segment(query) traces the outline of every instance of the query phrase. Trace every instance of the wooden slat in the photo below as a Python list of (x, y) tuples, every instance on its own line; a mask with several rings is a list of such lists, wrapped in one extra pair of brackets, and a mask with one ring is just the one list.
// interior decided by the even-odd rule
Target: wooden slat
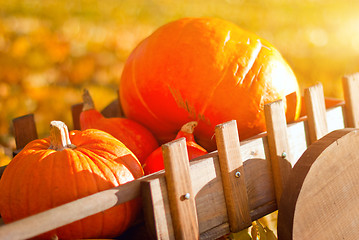
[(346, 125), (347, 127), (358, 128), (359, 126), (359, 73), (355, 73), (357, 74), (347, 75), (342, 78), (343, 89), (344, 93), (345, 106), (346, 120)]
[(240, 152), (240, 145), (236, 121), (234, 120), (216, 126), (215, 133), (217, 145), (220, 164), (223, 186), (229, 221), (230, 228), (232, 232), (237, 232), (244, 228), (251, 226), (252, 221), (249, 212), (249, 206), (244, 173), (243, 164)]
[(193, 193), (191, 179), (189, 169), (189, 162), (185, 138), (180, 138), (169, 143), (162, 145), (163, 156), (164, 160), (165, 174), (167, 186), (169, 202), (170, 206), (173, 225), (175, 238), (178, 239), (199, 239), (199, 229), (195, 201), (195, 197)]
[(109, 118), (115, 117), (119, 117), (122, 113), (120, 113), (119, 103), (118, 99), (115, 99), (102, 110), (101, 113), (104, 117)]
[(283, 101), (279, 100), (265, 105), (264, 109), (265, 111), (265, 116), (267, 132), (268, 141), (270, 152), (270, 157), (274, 181), (275, 190), (276, 194), (277, 205), (279, 206), (280, 199), (282, 194), (283, 188), (290, 174), (292, 168), (291, 159), (292, 159), (291, 154), (289, 147), (287, 128), (286, 120)]
[(38, 138), (36, 126), (33, 114), (29, 114), (13, 119), (14, 134), (16, 145), (16, 149), (19, 150), (23, 148), (30, 142)]
[(313, 86), (305, 89), (304, 94), (305, 104), (307, 112), (308, 127), (310, 143), (314, 142), (328, 133), (328, 128), (326, 114), (324, 95), (323, 88), (322, 84), (318, 84)]
[(117, 112), (118, 117), (125, 117), (125, 116), (122, 106), (120, 96), (120, 92), (118, 88), (117, 93), (118, 109), (118, 114)]
[(73, 123), (73, 129), (76, 130), (81, 130), (80, 119), (80, 115), (82, 111), (83, 107), (83, 103), (79, 103), (71, 106), (72, 119)]
[(131, 200), (140, 195), (140, 180), (135, 180), (127, 184), (91, 195), (87, 197), (74, 201), (49, 210), (14, 222), (1, 227), (0, 228), (0, 239), (5, 240), (26, 239), (34, 237), (40, 234), (67, 224), (94, 214), (103, 211), (121, 203)]
[[(167, 194), (166, 188), (161, 188), (161, 181), (165, 182), (165, 178), (156, 178), (154, 179), (146, 180), (141, 183), (141, 199), (142, 197), (144, 215), (146, 226), (150, 235), (154, 239), (174, 239), (173, 227), (172, 223), (172, 219), (170, 214), (166, 214), (166, 206), (168, 206), (168, 199), (162, 194)], [(163, 182), (162, 185), (166, 185)]]
[[(226, 204), (223, 191), (221, 172), (219, 165), (218, 152), (215, 151), (193, 160), (190, 163), (190, 171), (193, 191), (193, 195), (196, 199), (196, 206), (201, 239), (215, 239), (229, 232), (228, 216)], [(269, 150), (267, 137), (262, 134), (251, 139), (240, 142), (240, 149), (243, 165), (251, 219), (255, 220), (268, 214), (276, 210), (276, 201), (272, 173), (269, 158)], [(61, 211), (56, 211), (56, 215), (46, 213), (46, 218), (39, 221), (45, 221), (46, 228), (38, 227), (32, 227), (33, 221), (37, 222), (36, 218), (30, 221), (23, 222), (15, 227), (10, 224), (0, 227), (0, 232), (6, 233), (19, 232), (24, 228), (31, 232), (31, 236), (37, 235), (40, 231), (44, 232), (47, 228), (54, 229), (59, 225), (58, 219), (62, 219), (61, 224), (67, 224), (72, 221), (81, 219), (84, 215), (77, 212), (84, 210), (78, 206), (85, 205), (87, 209), (95, 207), (95, 211), (102, 211), (106, 209), (97, 208), (99, 199), (106, 201), (96, 197), (97, 198), (91, 198), (90, 202), (88, 198), (78, 200), (69, 204), (67, 208), (61, 208)], [(140, 193), (140, 184), (134, 184), (134, 183), (159, 178), (159, 182), (161, 193), (164, 210), (163, 208), (167, 223), (171, 217), (170, 208), (168, 202), (166, 181), (163, 172), (154, 176), (151, 175), (140, 178), (129, 187), (122, 186), (115, 191), (111, 191), (116, 199), (116, 204), (138, 197)], [(301, 156), (307, 146), (306, 136), (304, 122), (302, 121), (288, 125), (289, 144), (295, 161), (297, 156)], [(173, 230), (169, 226), (168, 233), (170, 237), (174, 239)], [(328, 122), (333, 121), (337, 121), (333, 118), (329, 118)], [(122, 187), (125, 187), (126, 191), (122, 193)], [(337, 114), (341, 112), (334, 109)], [(8, 230), (10, 225), (12, 230)], [(338, 109), (342, 109), (341, 105)]]

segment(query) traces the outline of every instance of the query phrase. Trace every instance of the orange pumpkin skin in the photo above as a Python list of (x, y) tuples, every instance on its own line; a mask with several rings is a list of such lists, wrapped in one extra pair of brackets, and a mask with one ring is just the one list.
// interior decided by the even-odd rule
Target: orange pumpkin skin
[(169, 141), (175, 137), (176, 130), (185, 123), (194, 120), (199, 122), (195, 135), (198, 143), (209, 151), (215, 149), (214, 129), (217, 124), (236, 119), (241, 140), (265, 131), (264, 104), (280, 99), (286, 100), (287, 112), (287, 120), (292, 121), (299, 117), (300, 107), (300, 92), (298, 84), (292, 70), (279, 53), (271, 44), (255, 35), (244, 30), (233, 24), (223, 20), (212, 18), (185, 18), (167, 24), (161, 27), (139, 44), (132, 52), (126, 62), (119, 85), (121, 103), (126, 116), (137, 121), (145, 126), (154, 134), (161, 144)]
[[(92, 129), (83, 131), (72, 131), (69, 135), (71, 141), (77, 148), (67, 148), (60, 150), (49, 149), (51, 144), (49, 138), (35, 140), (29, 143), (8, 165), (0, 181), (0, 210), (3, 220), (8, 223), (45, 210), (61, 205), (79, 198), (129, 182), (143, 175), (143, 171), (136, 157), (119, 141), (110, 135), (102, 131)], [(140, 208), (140, 201), (136, 199), (105, 211), (86, 218), (41, 235), (38, 238), (49, 239), (55, 235), (60, 239), (103, 238), (119, 236), (134, 221)]]
[[(198, 126), (197, 125), (197, 122), (190, 122), (186, 124), (185, 124), (182, 128), (177, 134), (178, 135), (174, 138), (177, 139), (184, 137), (186, 140), (186, 145), (188, 154), (188, 158), (190, 161), (195, 158), (206, 154), (207, 152), (204, 148), (197, 144), (194, 138), (193, 133), (194, 127)], [(159, 147), (153, 152), (148, 156), (143, 167), (143, 168), (145, 175), (147, 175), (164, 169), (164, 163), (162, 151), (161, 147)], [(185, 129), (187, 125), (192, 130)], [(190, 124), (195, 123), (194, 126)]]
[(159, 146), (157, 141), (153, 134), (150, 131), (140, 124), (134, 121), (129, 119), (116, 117), (112, 118), (106, 118), (98, 111), (93, 107), (90, 108), (81, 112), (80, 117), (80, 122), (81, 130), (90, 129), (92, 128), (101, 130), (109, 133), (116, 138), (126, 145), (135, 155), (137, 157), (141, 164), (143, 164), (145, 159)]

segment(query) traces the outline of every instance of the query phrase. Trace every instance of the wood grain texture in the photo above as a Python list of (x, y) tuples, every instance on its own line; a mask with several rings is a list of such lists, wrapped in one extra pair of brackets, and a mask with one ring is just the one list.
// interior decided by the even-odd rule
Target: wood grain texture
[[(191, 183), (196, 205), (200, 236), (201, 239), (215, 239), (222, 236), (230, 231), (226, 204), (223, 189), (221, 171), (219, 164), (218, 152), (215, 151), (190, 161), (190, 169)], [(255, 220), (272, 212), (277, 209), (270, 159), (268, 140), (266, 134), (261, 134), (250, 139), (240, 142), (240, 153), (243, 163), (243, 167), (251, 219)], [(69, 203), (66, 208), (63, 208), (54, 215), (49, 212), (45, 212), (43, 216), (39, 219), (40, 223), (37, 227), (33, 227), (33, 221), (38, 222), (37, 217), (20, 224), (8, 224), (0, 227), (0, 231), (7, 234), (20, 233), (25, 229), (30, 232), (28, 236), (34, 236), (49, 229), (53, 229), (62, 224), (63, 225), (82, 218), (85, 214), (77, 214), (77, 211), (83, 212), (82, 205), (91, 210), (86, 214), (92, 214), (93, 212), (105, 210), (104, 208), (97, 208), (99, 199), (97, 198), (90, 198), (81, 199), (75, 202)], [(305, 119), (299, 121), (288, 125), (287, 132), (288, 130), (289, 144), (293, 158), (293, 163), (297, 162), (298, 158), (303, 154), (309, 144), (307, 138)], [(171, 218), (170, 208), (168, 202), (166, 181), (164, 175), (164, 171), (160, 173), (143, 177), (135, 181), (138, 183), (156, 178), (158, 182), (157, 191), (160, 191), (157, 196), (162, 202), (162, 213), (166, 220), (157, 224), (165, 224), (169, 223)], [(140, 188), (141, 184), (135, 184), (124, 189), (122, 187), (110, 192), (116, 200), (116, 205), (140, 195)], [(337, 122), (338, 117), (342, 119), (341, 115), (336, 117), (328, 118), (328, 126), (332, 120), (334, 128), (341, 128), (343, 123), (339, 124)], [(168, 224), (167, 229), (168, 235), (170, 239), (174, 238), (172, 225)], [(333, 115), (341, 114), (342, 105), (327, 111), (333, 111)], [(108, 208), (112, 204), (104, 203)], [(101, 201), (108, 201), (100, 197)], [(42, 225), (43, 220), (46, 224)], [(56, 219), (62, 219), (60, 222)]]
[(266, 122), (267, 134), (268, 141), (270, 154), (270, 158), (272, 169), (275, 189), (276, 195), (277, 205), (279, 206), (280, 198), (282, 194), (283, 188), (290, 174), (292, 168), (291, 159), (291, 152), (289, 146), (287, 128), (284, 106), (283, 100), (279, 100), (265, 105), (264, 109)]
[(249, 205), (246, 187), (244, 170), (240, 152), (240, 143), (238, 134), (236, 121), (234, 120), (223, 124), (217, 125), (215, 129), (215, 133), (219, 158), (222, 180), (228, 215), (230, 228), (232, 232), (237, 232), (244, 228), (251, 226), (252, 221), (249, 212)]
[(359, 73), (355, 73), (357, 74), (354, 74), (343, 76), (342, 81), (344, 95), (345, 105), (346, 119), (347, 127), (351, 127), (358, 128), (359, 126), (359, 77)]
[(164, 160), (165, 174), (167, 186), (167, 190), (169, 201), (175, 238), (178, 239), (199, 239), (199, 231), (197, 213), (194, 194), (193, 194), (191, 177), (189, 170), (189, 162), (185, 138), (181, 138), (162, 145), (163, 158)]
[(305, 152), (294, 167), (287, 185), (284, 190), (279, 208), (278, 227), (278, 239), (357, 239), (359, 222), (358, 216), (359, 212), (359, 147), (359, 134), (358, 130), (352, 129), (342, 129), (330, 133), (311, 145)]
[(31, 216), (5, 225), (0, 228), (0, 239), (7, 240), (14, 239), (26, 239), (34, 237), (40, 234), (94, 214), (100, 212), (127, 201), (134, 199), (140, 195), (140, 180), (135, 180), (127, 184), (91, 195), (46, 211)]
[(19, 150), (23, 148), (30, 142), (38, 138), (36, 126), (33, 114), (29, 114), (13, 119), (13, 122), (14, 134), (16, 145), (16, 150)]
[(307, 114), (309, 138), (311, 143), (312, 143), (319, 139), (328, 133), (328, 127), (326, 115), (326, 112), (324, 96), (323, 87), (321, 83), (313, 86), (305, 89), (304, 93), (304, 97)]
[(168, 199), (165, 195), (167, 195), (167, 189), (160, 187), (165, 185), (165, 178), (163, 177), (161, 178), (157, 178), (145, 180), (141, 183), (141, 195), (142, 199), (145, 222), (149, 234), (152, 239), (174, 239), (173, 226), (172, 221), (171, 214), (166, 214), (167, 206), (169, 206)]

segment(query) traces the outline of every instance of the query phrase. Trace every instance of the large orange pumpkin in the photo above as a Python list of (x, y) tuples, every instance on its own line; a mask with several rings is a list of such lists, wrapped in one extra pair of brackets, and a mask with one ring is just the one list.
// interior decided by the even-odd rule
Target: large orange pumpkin
[[(0, 182), (0, 212), (4, 222), (8, 223), (45, 210), (61, 205), (79, 198), (129, 182), (143, 175), (143, 170), (135, 156), (119, 141), (107, 133), (97, 130), (73, 131), (69, 133), (65, 124), (54, 120), (51, 126), (50, 137), (32, 141), (12, 160), (5, 170)], [(116, 236), (123, 232), (135, 219), (140, 208), (139, 200), (135, 199), (105, 211), (75, 222), (42, 235), (39, 237), (49, 239), (55, 235), (60, 239), (101, 238), (108, 238)]]
[(240, 138), (244, 139), (265, 131), (264, 110), (264, 104), (280, 99), (286, 100), (287, 112), (287, 120), (292, 121), (299, 116), (300, 106), (300, 94), (297, 80), (290, 67), (280, 54), (269, 42), (226, 21), (214, 18), (184, 18), (167, 24), (161, 27), (143, 41), (135, 48), (127, 59), (119, 85), (121, 103), (126, 116), (143, 124), (156, 136), (161, 144), (174, 138), (177, 130), (185, 123), (194, 120), (199, 122), (195, 135), (197, 142), (208, 150), (215, 150), (214, 129), (216, 125), (233, 119), (237, 120)]
[(86, 88), (83, 93), (83, 110), (80, 115), (80, 122), (81, 130), (89, 129), (92, 128), (101, 130), (111, 134), (113, 136), (119, 140), (129, 148), (135, 155), (137, 157), (141, 164), (143, 164), (146, 158), (159, 146), (157, 141), (153, 134), (150, 131), (140, 124), (132, 120), (126, 118), (114, 117), (110, 118), (106, 118), (98, 111), (95, 108), (92, 98)]

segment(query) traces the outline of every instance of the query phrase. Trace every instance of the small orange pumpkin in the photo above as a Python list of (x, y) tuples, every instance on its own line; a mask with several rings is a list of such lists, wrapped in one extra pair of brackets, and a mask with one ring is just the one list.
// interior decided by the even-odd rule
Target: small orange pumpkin
[[(184, 137), (186, 138), (186, 143), (188, 154), (189, 160), (191, 160), (195, 158), (203, 155), (207, 153), (207, 151), (202, 147), (198, 144), (196, 142), (193, 135), (194, 129), (197, 125), (198, 123), (195, 121), (194, 121), (184, 124), (181, 129), (177, 134), (178, 135), (174, 138), (177, 139)], [(159, 171), (164, 169), (164, 165), (162, 151), (161, 147), (159, 147), (153, 152), (147, 158), (143, 166), (144, 171), (146, 175)]]
[[(0, 212), (5, 224), (33, 214), (38, 213), (94, 193), (127, 183), (143, 175), (143, 170), (134, 154), (119, 141), (107, 133), (93, 129), (82, 131), (73, 131), (69, 133), (65, 124), (59, 121), (52, 121), (50, 131), (50, 137), (32, 141), (12, 160), (5, 170), (0, 182)], [(40, 238), (48, 239), (55, 235), (60, 239), (99, 238), (109, 238), (117, 236), (132, 224), (140, 208), (140, 201), (136, 199), (102, 212), (41, 235)]]
[(153, 135), (150, 131), (140, 124), (134, 121), (129, 119), (116, 117), (112, 118), (105, 118), (100, 112), (96, 110), (92, 99), (87, 89), (85, 89), (83, 93), (83, 110), (80, 116), (80, 122), (81, 130), (89, 129), (92, 128), (101, 130), (111, 134), (113, 136), (118, 139), (128, 147), (136, 156), (142, 165), (147, 156), (159, 146), (157, 141)]

